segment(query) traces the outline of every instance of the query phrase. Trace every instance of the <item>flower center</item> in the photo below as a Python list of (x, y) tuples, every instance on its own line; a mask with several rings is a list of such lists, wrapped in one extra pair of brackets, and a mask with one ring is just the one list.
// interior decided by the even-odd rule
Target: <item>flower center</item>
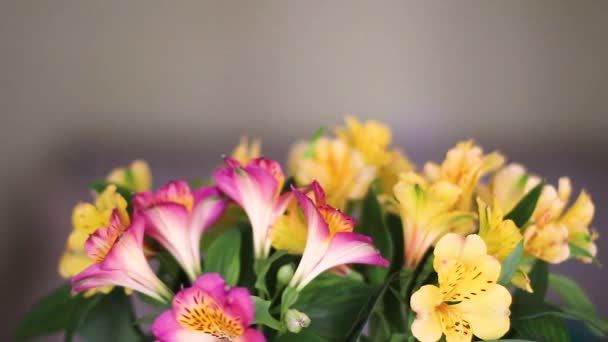
[(225, 313), (217, 302), (212, 298), (208, 296), (204, 296), (200, 291), (192, 299), (194, 303), (188, 306), (184, 305), (177, 316), (177, 320), (183, 327), (211, 335), (220, 339), (232, 340), (240, 336), (244, 333), (244, 328), (238, 318), (231, 317)]

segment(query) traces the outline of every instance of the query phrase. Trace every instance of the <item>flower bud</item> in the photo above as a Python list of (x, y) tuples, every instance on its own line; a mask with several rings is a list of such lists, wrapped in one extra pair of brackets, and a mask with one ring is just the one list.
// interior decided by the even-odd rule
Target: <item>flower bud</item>
[(285, 323), (287, 328), (289, 332), (296, 333), (300, 333), (301, 329), (309, 326), (311, 321), (309, 317), (305, 314), (299, 311), (294, 309), (289, 309), (285, 317)]
[(277, 275), (277, 280), (278, 284), (283, 286), (289, 283), (294, 274), (294, 266), (291, 264), (286, 264), (279, 268)]

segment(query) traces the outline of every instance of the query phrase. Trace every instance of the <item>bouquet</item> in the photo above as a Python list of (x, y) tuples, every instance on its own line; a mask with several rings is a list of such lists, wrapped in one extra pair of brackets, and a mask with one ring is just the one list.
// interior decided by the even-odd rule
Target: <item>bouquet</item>
[[(76, 204), (72, 214), (73, 227), (59, 262), (59, 273), (69, 282), (35, 304), (16, 331), (19, 341), (63, 331), (67, 342), (78, 336), (87, 341), (243, 341), (466, 341), (479, 340), (526, 341), (570, 341), (567, 322), (577, 321), (598, 337), (607, 335), (608, 322), (597, 313), (587, 295), (572, 279), (550, 272), (550, 265), (570, 261), (597, 264), (596, 231), (590, 227), (595, 205), (585, 190), (569, 205), (572, 189), (568, 178), (560, 178), (557, 185), (549, 184), (516, 163), (507, 164), (502, 153), (486, 153), (472, 141), (462, 141), (449, 150), (441, 164), (430, 162), (417, 169), (401, 150), (391, 146), (391, 131), (377, 121), (362, 122), (348, 116), (345, 125), (326, 135), (321, 129), (291, 150), (286, 171), (277, 161), (261, 157), (260, 141), (243, 139), (215, 172), (203, 181), (174, 181), (152, 190), (151, 171), (143, 160), (110, 172), (106, 179), (92, 183), (93, 201)], [(548, 302), (545, 295), (550, 287), (561, 298), (558, 304)]]

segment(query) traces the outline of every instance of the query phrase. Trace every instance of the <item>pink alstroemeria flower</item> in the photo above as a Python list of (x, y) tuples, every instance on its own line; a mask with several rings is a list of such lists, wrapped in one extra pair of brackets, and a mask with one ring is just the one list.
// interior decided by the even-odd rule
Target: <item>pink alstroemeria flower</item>
[(145, 294), (162, 302), (167, 302), (172, 298), (172, 293), (156, 275), (150, 267), (144, 254), (144, 233), (145, 223), (142, 217), (134, 216), (131, 224), (128, 228), (123, 227), (117, 209), (112, 214), (109, 226), (100, 228), (89, 237), (85, 244), (85, 250), (87, 255), (96, 262), (71, 279), (73, 293), (77, 293), (93, 288), (112, 285), (125, 287)]
[(308, 228), (306, 246), (297, 269), (289, 285), (300, 290), (321, 273), (335, 267), (347, 264), (365, 264), (388, 267), (390, 262), (383, 258), (374, 246), (371, 237), (352, 232), (354, 222), (352, 218), (338, 210), (326, 204), (324, 191), (315, 180), (311, 186), (315, 198), (315, 202), (297, 189), (292, 188), (305, 216)]
[(171, 309), (164, 312), (156, 319), (152, 326), (152, 331), (158, 342), (210, 342), (223, 341), (246, 342), (266, 342), (264, 335), (258, 331), (249, 327), (253, 320), (255, 312), (253, 302), (246, 288), (238, 287), (229, 289), (220, 275), (216, 273), (210, 273), (200, 277), (193, 283), (192, 287), (183, 289), (174, 297)]
[(135, 212), (142, 215), (146, 220), (146, 234), (156, 240), (172, 254), (193, 282), (202, 273), (200, 258), (200, 241), (204, 232), (219, 219), (227, 205), (227, 200), (221, 198), (218, 190), (214, 187), (203, 187), (192, 192), (188, 184), (183, 181), (174, 181), (164, 186), (155, 193), (149, 192), (137, 193), (132, 200)]
[(243, 208), (251, 223), (253, 233), (254, 251), (256, 259), (263, 259), (267, 257), (270, 251), (269, 228), (285, 211), (292, 196), (291, 192), (280, 195), (284, 182), (284, 174), (279, 163), (271, 159), (258, 158), (251, 160), (246, 166), (242, 166), (239, 162), (231, 158), (225, 158), (225, 162), (228, 167), (218, 169), (213, 177), (219, 189)]

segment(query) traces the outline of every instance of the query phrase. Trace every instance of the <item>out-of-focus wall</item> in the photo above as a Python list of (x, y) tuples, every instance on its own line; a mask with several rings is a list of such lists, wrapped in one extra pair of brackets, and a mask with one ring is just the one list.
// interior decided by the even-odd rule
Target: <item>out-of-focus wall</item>
[[(158, 184), (173, 178), (198, 178), (207, 175), (243, 133), (263, 138), (266, 155), (283, 159), (291, 142), (308, 136), (318, 127), (339, 124), (344, 113), (383, 120), (394, 127), (394, 139), (420, 163), (427, 159), (441, 160), (443, 152), (458, 139), (474, 137), (489, 149), (499, 148), (514, 160), (526, 162), (530, 169), (554, 181), (562, 174), (572, 176), (576, 188), (586, 187), (597, 201), (597, 227), (608, 227), (608, 187), (604, 180), (608, 170), (608, 43), (608, 2), (604, 1), (247, 1), (0, 1), (0, 134), (2, 210), (0, 273), (3, 277), (0, 340), (8, 340), (15, 320), (37, 297), (59, 283), (55, 265), (70, 227), (71, 206), (88, 198), (86, 182), (104, 176), (108, 169), (134, 158), (146, 158), (152, 163)], [(560, 269), (579, 278), (605, 315), (608, 299), (602, 295), (606, 272), (571, 262)], [(600, 259), (607, 263), (608, 239), (601, 240)]]

